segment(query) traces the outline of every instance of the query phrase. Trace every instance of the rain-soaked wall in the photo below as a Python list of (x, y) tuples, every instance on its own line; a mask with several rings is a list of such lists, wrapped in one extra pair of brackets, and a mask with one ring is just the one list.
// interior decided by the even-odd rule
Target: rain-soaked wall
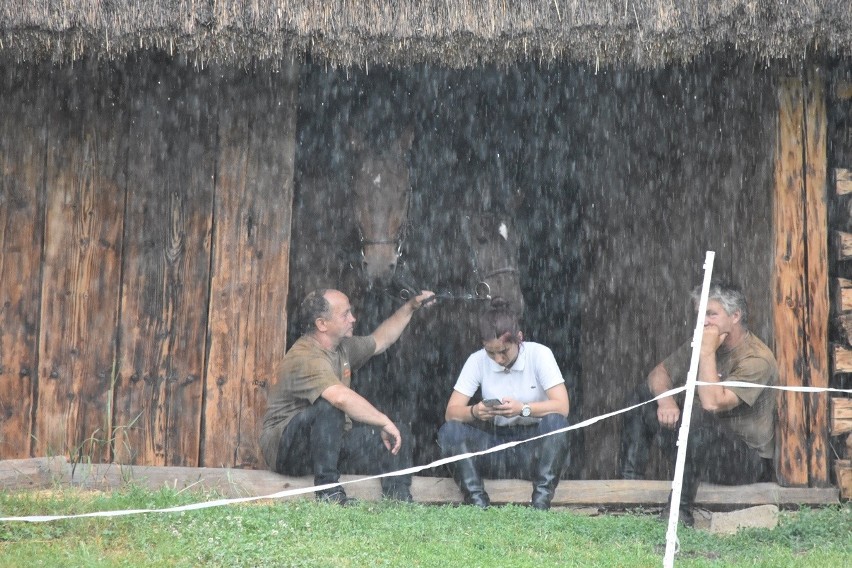
[[(687, 295), (701, 280), (705, 251), (716, 251), (715, 274), (743, 285), (752, 306), (751, 328), (771, 345), (770, 278), (772, 257), (771, 196), (776, 105), (772, 74), (758, 64), (721, 55), (692, 65), (651, 72), (566, 66), (452, 71), (420, 67), (408, 71), (332, 72), (310, 66), (303, 72), (297, 168), (345, 166), (347, 128), (355, 127), (376, 136), (413, 125), (411, 226), (403, 250), (424, 288), (463, 287), (469, 281), (470, 245), (453, 232), (459, 213), (477, 208), (506, 211), (516, 222), (520, 243), (519, 265), (526, 306), (524, 324), (525, 338), (550, 345), (569, 383), (575, 419), (587, 418), (622, 407), (625, 396), (666, 353), (691, 337), (695, 317)], [(391, 416), (411, 402), (407, 391), (417, 390), (413, 418), (420, 464), (436, 457), (435, 435), (456, 376), (466, 356), (480, 346), (474, 333), (458, 333), (460, 312), (474, 312), (476, 306), (445, 303), (424, 316), (430, 324), (415, 323), (400, 343), (419, 347), (394, 353), (356, 376), (354, 384)], [(575, 454), (570, 477), (614, 478), (620, 420), (610, 419), (575, 436)], [(366, 333), (398, 304), (386, 301), (363, 306), (359, 331)], [(401, 356), (413, 359), (403, 373), (392, 367), (390, 361)], [(485, 195), (479, 183), (484, 177), (493, 181)], [(344, 256), (357, 257), (357, 245)], [(301, 200), (297, 176), (296, 208)], [(300, 269), (293, 266), (294, 284)], [(335, 194), (326, 203), (340, 202)]]
[[(471, 244), (458, 229), (464, 218), (481, 209), (509, 216), (518, 248), (516, 264), (526, 305), (523, 328), (526, 338), (551, 346), (568, 382), (576, 421), (620, 408), (627, 394), (663, 356), (691, 335), (694, 322), (687, 292), (700, 281), (705, 250), (716, 251), (715, 273), (742, 284), (752, 305), (751, 329), (771, 345), (770, 282), (773, 243), (770, 202), (776, 103), (772, 74), (759, 64), (722, 54), (690, 65), (649, 72), (565, 65), (452, 71), (428, 67), (399, 70), (333, 70), (308, 64), (302, 67), (297, 108), (286, 74), (259, 70), (248, 74), (196, 69), (155, 58), (149, 66), (95, 71), (3, 69), (0, 151), (0, 296), (2, 300), (1, 458), (72, 452), (87, 440), (116, 441), (118, 458), (150, 464), (262, 467), (255, 440), (267, 384), (284, 349), (284, 333), (315, 260), (297, 255), (315, 235), (327, 236), (340, 273), (360, 257), (347, 182), (352, 167), (349, 138), (353, 129), (374, 145), (387, 144), (409, 128), (414, 135), (409, 157), (411, 201), (402, 255), (419, 285), (463, 295), (473, 290)], [(437, 456), (434, 436), (461, 363), (479, 345), (468, 320), (476, 302), (447, 302), (419, 316), (397, 346), (356, 376), (353, 384), (389, 413), (413, 422), (420, 464)], [(614, 418), (575, 435), (571, 477), (615, 478), (619, 420)], [(374, 290), (357, 299), (360, 332), (368, 332), (400, 302)], [(315, 211), (305, 210), (304, 179), (317, 170), (331, 175)], [(290, 178), (295, 174), (293, 257), (290, 263)], [(47, 426), (74, 431), (42, 435)]]

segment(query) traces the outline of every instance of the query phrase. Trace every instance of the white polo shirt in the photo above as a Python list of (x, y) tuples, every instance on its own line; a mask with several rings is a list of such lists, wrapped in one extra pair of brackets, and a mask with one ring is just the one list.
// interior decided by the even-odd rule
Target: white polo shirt
[[(546, 390), (565, 382), (552, 352), (547, 346), (533, 342), (521, 342), (518, 357), (510, 369), (506, 369), (488, 357), (484, 348), (470, 355), (463, 368), (453, 389), (471, 398), (481, 386), (483, 399), (496, 398), (510, 398), (525, 403), (539, 402), (547, 400)], [(500, 416), (494, 418), (497, 426), (537, 424), (541, 418), (519, 416), (508, 418)]]

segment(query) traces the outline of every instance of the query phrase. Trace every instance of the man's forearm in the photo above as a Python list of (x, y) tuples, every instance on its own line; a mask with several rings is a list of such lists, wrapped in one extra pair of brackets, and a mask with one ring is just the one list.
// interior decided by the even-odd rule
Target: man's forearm
[[(658, 364), (648, 375), (647, 382), (649, 389), (654, 396), (658, 396), (663, 393), (671, 389), (673, 385), (671, 379), (662, 364)], [(669, 399), (673, 397), (665, 397)]]
[(404, 304), (386, 320), (380, 324), (372, 334), (376, 344), (376, 354), (382, 353), (399, 338), (406, 327), (410, 322), (416, 308), (413, 307), (412, 302), (409, 301)]
[[(712, 412), (717, 412), (731, 409), (739, 404), (739, 399), (735, 394), (724, 387), (720, 385), (705, 386), (699, 385), (696, 390), (703, 409)], [(720, 378), (718, 374), (716, 365), (715, 354), (708, 356), (702, 355), (699, 364), (698, 380), (702, 382), (711, 383), (716, 383), (720, 382)]]
[(363, 397), (354, 391), (342, 385), (337, 385), (326, 390), (322, 396), (331, 404), (342, 411), (354, 421), (357, 422), (379, 427), (383, 427), (392, 421)]

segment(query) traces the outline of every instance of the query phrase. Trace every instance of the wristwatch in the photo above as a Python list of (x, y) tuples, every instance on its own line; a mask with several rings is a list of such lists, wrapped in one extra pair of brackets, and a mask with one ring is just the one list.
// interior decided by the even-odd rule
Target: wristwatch
[(520, 413), (520, 416), (524, 417), (528, 417), (530, 416), (532, 411), (530, 406), (528, 404), (524, 404)]

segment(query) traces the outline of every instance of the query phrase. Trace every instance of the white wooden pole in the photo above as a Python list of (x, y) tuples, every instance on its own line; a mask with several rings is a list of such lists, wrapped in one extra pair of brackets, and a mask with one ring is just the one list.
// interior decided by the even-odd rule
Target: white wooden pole
[(686, 396), (682, 412), (682, 419), (677, 441), (678, 449), (672, 488), (669, 518), (666, 539), (666, 550), (664, 560), (664, 568), (672, 568), (674, 564), (674, 556), (678, 549), (677, 531), (679, 516), (679, 507), (682, 490), (683, 473), (685, 465), (687, 444), (697, 377), (698, 364), (710, 284), (715, 253), (707, 250), (704, 266), (705, 273), (692, 343), (692, 356), (686, 384)]

